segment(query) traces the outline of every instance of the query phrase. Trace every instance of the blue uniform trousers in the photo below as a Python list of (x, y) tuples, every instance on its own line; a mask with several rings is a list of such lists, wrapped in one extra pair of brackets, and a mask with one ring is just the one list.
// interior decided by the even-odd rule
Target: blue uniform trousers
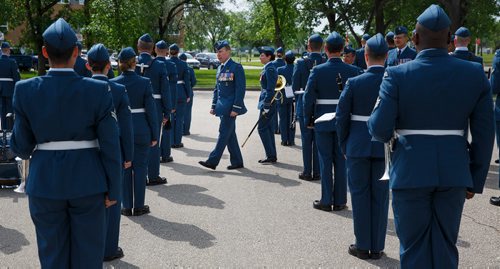
[[(318, 146), (320, 173), (322, 191), (321, 204), (326, 205), (345, 205), (347, 202), (347, 185), (345, 160), (341, 152), (338, 142), (338, 138), (336, 132), (331, 131), (323, 132), (316, 132), (315, 133), (316, 142)], [(332, 169), (332, 163), (335, 175), (333, 178)]]
[[(150, 148), (149, 152), (148, 167), (148, 178), (151, 179), (155, 179), (159, 177), (160, 173), (160, 143), (159, 143), (155, 146)], [(162, 127), (163, 114), (161, 111), (161, 100), (156, 100), (155, 103), (157, 110), (157, 119), (158, 119), (156, 132), (157, 130), (157, 137), (160, 137), (160, 131)]]
[(231, 165), (237, 166), (238, 165), (243, 165), (243, 160), (241, 152), (238, 143), (237, 137), (235, 131), (235, 125), (236, 117), (225, 116), (221, 116), (220, 121), (219, 134), (215, 149), (211, 152), (207, 161), (211, 165), (217, 166), (219, 163), (223, 153), (227, 145), (230, 156)]
[(267, 158), (275, 158), (277, 157), (275, 141), (274, 132), (272, 123), (274, 115), (276, 115), (276, 111), (275, 106), (268, 111), (266, 118), (262, 115), (258, 124), (258, 132), (264, 147)]
[(189, 103), (188, 104), (187, 102), (185, 115), (184, 120), (183, 131), (183, 135), (185, 135), (190, 134), (190, 130), (192, 114), (193, 100), (192, 96), (191, 99)]
[(304, 171), (303, 169), (303, 174), (307, 175), (311, 175), (311, 171), (313, 175), (319, 175), (319, 168), (318, 151), (316, 145), (315, 135), (314, 130), (306, 127), (303, 117), (298, 117), (297, 120), (299, 123), (301, 134), (302, 152)]
[(379, 252), (383, 250), (385, 246), (385, 242), (387, 225), (389, 198), (389, 181), (385, 180), (383, 181), (379, 180), (382, 176), (384, 172), (385, 166), (384, 158), (358, 158), (348, 157), (346, 163), (348, 174), (348, 182), (351, 195), (353, 216), (354, 232), (356, 239), (356, 247), (362, 250), (370, 250), (375, 252)]
[(173, 139), (172, 140), (173, 144), (171, 145), (177, 145), (181, 144), (182, 140), (182, 136), (184, 127), (184, 123), (186, 110), (187, 105), (186, 102), (178, 102), (177, 104), (176, 111), (173, 118), (172, 125), (172, 135)]
[[(132, 167), (125, 170), (124, 180), (123, 185), (123, 208), (129, 209), (134, 208), (140, 208), (144, 207), (146, 183), (146, 179), (148, 164), (148, 156), (150, 148), (150, 142), (140, 141), (136, 136), (134, 139), (134, 158), (132, 162)], [(141, 139), (144, 140), (149, 140), (147, 139)]]
[[(272, 115), (272, 129), (273, 133), (280, 131), (280, 125), (279, 123), (281, 119), (279, 119), (279, 113), (275, 113), (273, 117)], [(280, 107), (281, 106), (280, 101), (276, 100), (276, 105), (275, 105), (278, 112)]]
[[(12, 97), (10, 96), (2, 96), (1, 99), (1, 128), (3, 129), (7, 129), (6, 115), (9, 113), (13, 113), (12, 102)], [(9, 127), (12, 128), (12, 127), (13, 126)]]
[(285, 142), (289, 144), (295, 144), (294, 140), (295, 134), (295, 129), (292, 129), (291, 126), (293, 114), (293, 103), (283, 103), (279, 105), (279, 112), (280, 124), (279, 124), (282, 142)]
[[(161, 155), (163, 158), (167, 158), (171, 156), (171, 149), (173, 136), (172, 132), (172, 128), (170, 129), (164, 129), (162, 133), (161, 145)], [(172, 125), (172, 121), (170, 119), (171, 123)]]
[(116, 254), (118, 247), (120, 227), (121, 213), (121, 205), (122, 199), (121, 194), (116, 204), (106, 209), (106, 227), (107, 225), (106, 234), (106, 240), (104, 252), (104, 257), (112, 256)]
[(400, 261), (402, 269), (411, 268), (458, 268), (458, 251), (456, 245), (458, 236), (461, 217), (465, 199), (465, 187), (431, 187), (429, 188), (399, 189), (392, 189), (392, 195), (393, 199), (392, 204), (394, 214), (396, 230), (400, 243)]
[[(496, 135), (497, 147), (500, 148), (500, 121), (496, 121), (495, 124), (496, 122)], [(500, 187), (500, 172), (499, 174), (499, 189)]]
[(102, 268), (102, 264), (104, 253), (106, 223), (105, 216), (104, 193), (68, 200), (58, 200), (29, 196), (29, 207), (32, 219), (35, 225), (36, 231), (39, 257), (42, 268)]

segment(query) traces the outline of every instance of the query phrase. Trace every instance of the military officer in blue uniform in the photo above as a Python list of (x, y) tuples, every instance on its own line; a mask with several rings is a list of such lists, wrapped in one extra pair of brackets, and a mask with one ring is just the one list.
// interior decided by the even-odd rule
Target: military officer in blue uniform
[(292, 80), (292, 88), (295, 94), (296, 106), (296, 119), (299, 123), (301, 135), (303, 166), (303, 171), (298, 176), (299, 179), (310, 181), (311, 180), (319, 180), (320, 175), (319, 170), (318, 152), (315, 139), (314, 130), (306, 127), (303, 112), (303, 95), (310, 72), (313, 67), (323, 63), (326, 61), (321, 55), (321, 51), (323, 47), (323, 40), (319, 34), (312, 34), (308, 40), (308, 49), (310, 53), (304, 58), (298, 60), (294, 68)]
[(291, 146), (295, 145), (295, 125), (292, 119), (294, 116), (294, 96), (287, 97), (286, 91), (293, 93), (292, 86), (292, 79), (294, 67), (295, 54), (290, 50), (285, 53), (285, 59), (286, 65), (281, 67), (277, 68), (278, 75), (284, 76), (286, 80), (285, 88), (281, 90), (281, 99), (277, 101), (279, 103), (278, 110), (280, 121), (281, 145), (286, 146)]
[(165, 163), (172, 162), (173, 158), (171, 155), (172, 133), (171, 132), (172, 128), (171, 127), (172, 120), (171, 119), (173, 113), (175, 113), (176, 106), (177, 100), (177, 68), (175, 64), (167, 57), (169, 49), (167, 43), (163, 40), (161, 40), (156, 43), (155, 51), (157, 55), (156, 60), (164, 63), (167, 69), (172, 110), (171, 109), (170, 117), (164, 120), (164, 128), (162, 133), (161, 142), (160, 149), (161, 147), (161, 163)]
[(257, 126), (258, 132), (265, 150), (266, 158), (257, 161), (262, 164), (271, 164), (277, 162), (277, 156), (274, 133), (273, 122), (273, 117), (277, 112), (275, 96), (275, 90), (278, 77), (275, 65), (273, 64), (274, 56), (274, 48), (270, 47), (261, 47), (259, 50), (261, 62), (264, 66), (260, 76), (261, 93), (259, 97), (258, 109), (260, 110), (259, 115), (258, 128)]
[[(356, 50), (349, 46), (345, 46), (342, 55), (342, 59), (344, 63), (352, 65), (358, 68), (359, 73), (363, 73), (364, 71), (364, 70), (354, 64), (354, 62), (356, 58)], [(365, 46), (366, 48), (366, 45)]]
[(92, 72), (88, 69), (87, 65), (87, 61), (81, 57), (82, 49), (83, 47), (81, 42), (79, 41), (77, 42), (78, 52), (78, 56), (74, 66), (75, 72), (81, 76), (86, 77), (92, 77)]
[(360, 49), (356, 50), (356, 57), (354, 63), (354, 64), (363, 70), (367, 69), (367, 67), (364, 56), (364, 49), (366, 42), (370, 37), (370, 35), (369, 34), (365, 34), (362, 36), (361, 43), (362, 47)]
[(457, 58), (461, 59), (475, 62), (479, 63), (483, 66), (483, 59), (480, 57), (469, 51), (467, 46), (469, 45), (471, 38), (471, 34), (469, 30), (465, 27), (461, 27), (456, 30), (455, 35), (454, 41), (455, 49), (453, 53), (451, 53), (451, 55)]
[[(150, 79), (153, 92), (153, 98), (155, 99), (156, 115), (156, 138), (160, 135), (163, 122), (166, 122), (170, 117), (170, 113), (172, 109), (170, 89), (169, 87), (167, 70), (165, 64), (153, 58), (151, 54), (155, 45), (152, 38), (149, 34), (144, 34), (139, 39), (137, 43), (137, 47), (139, 54), (135, 70), (137, 74), (146, 77)], [(149, 153), (148, 168), (148, 186), (166, 184), (168, 179), (160, 176), (160, 148), (158, 144), (150, 149)]]
[[(113, 82), (109, 81), (107, 75), (110, 68), (109, 54), (107, 48), (102, 44), (95, 44), (88, 52), (88, 63), (93, 75), (92, 78), (98, 80), (107, 82), (110, 88), (118, 122), (123, 169), (130, 169), (133, 156), (133, 134), (132, 119), (130, 109), (130, 104), (126, 90), (124, 86)], [(116, 204), (107, 209), (107, 221), (106, 244), (104, 255), (104, 261), (110, 261), (124, 256), (123, 250), (118, 246), (120, 226), (120, 213), (122, 197), (121, 192)], [(120, 179), (123, 182), (122, 172)]]
[[(309, 77), (304, 95), (304, 117), (306, 126), (314, 129), (319, 155), (321, 186), (322, 191), (321, 200), (314, 201), (313, 208), (326, 211), (338, 211), (346, 208), (347, 198), (347, 185), (345, 160), (340, 150), (335, 127), (336, 123), (333, 117), (323, 120), (319, 119), (321, 116), (326, 117), (326, 113), (334, 114), (341, 93), (347, 79), (357, 76), (359, 72), (357, 67), (343, 63), (340, 58), (344, 45), (344, 41), (341, 35), (336, 32), (332, 32), (326, 40), (325, 51), (328, 57), (328, 61), (313, 68)], [(335, 172), (335, 176), (332, 175), (332, 163)]]
[[(495, 108), (496, 131), (497, 145), (500, 144), (500, 99), (498, 95), (500, 94), (500, 49), (497, 49), (494, 56), (492, 64), (492, 71), (490, 81), (493, 94), (496, 95)], [(500, 206), (500, 196), (490, 198), (490, 203), (496, 206)], [(499, 178), (499, 187), (500, 185), (500, 176)]]
[(179, 49), (178, 45), (174, 43), (169, 48), (171, 61), (176, 65), (178, 77), (177, 84), (177, 96), (176, 107), (172, 123), (172, 129), (173, 127), (172, 135), (173, 139), (172, 148), (181, 148), (184, 146), (182, 142), (182, 136), (184, 125), (185, 116), (187, 103), (191, 102), (190, 101), (191, 91), (191, 81), (188, 69), (187, 63), (182, 61), (178, 58), (179, 54)]
[(384, 72), (384, 65), (388, 50), (384, 35), (378, 33), (367, 41), (365, 48), (365, 58), (368, 68), (366, 73), (348, 80), (340, 97), (336, 112), (337, 134), (342, 152), (346, 159), (346, 165), (348, 173), (348, 183), (352, 201), (353, 221), (354, 225), (355, 243), (349, 247), (348, 252), (352, 255), (362, 259), (379, 259), (383, 254), (387, 226), (389, 194), (388, 181), (380, 179), (384, 173), (384, 145), (377, 141), (373, 141), (367, 127), (366, 122), (375, 104)]
[(385, 39), (389, 50), (392, 50), (396, 48), (396, 46), (394, 42), (394, 32), (390, 31), (386, 34)]
[[(185, 117), (183, 129), (183, 135), (190, 135), (190, 130), (192, 114), (193, 100), (193, 98), (194, 94), (193, 89), (197, 82), (195, 74), (194, 69), (189, 66), (188, 65), (188, 69), (190, 78), (190, 82), (191, 89), (188, 91), (192, 94), (189, 97), (190, 101), (187, 103)], [(178, 58), (185, 62), (187, 61), (187, 56), (183, 52)]]
[(131, 47), (123, 48), (118, 56), (121, 75), (110, 81), (124, 85), (129, 98), (132, 116), (134, 149), (132, 164), (130, 168), (125, 170), (123, 189), (123, 198), (121, 214), (125, 216), (138, 216), (150, 213), (150, 208), (145, 204), (146, 175), (147, 176), (149, 154), (150, 148), (156, 146), (158, 138), (157, 125), (157, 112), (153, 95), (152, 84), (149, 78), (140, 76), (135, 72), (136, 68), (136, 55), (134, 51)]
[(237, 117), (245, 114), (247, 110), (244, 104), (244, 99), (246, 88), (246, 80), (243, 68), (241, 64), (234, 62), (231, 58), (231, 48), (227, 40), (217, 41), (214, 47), (217, 52), (217, 57), (221, 64), (218, 68), (216, 78), (216, 86), (214, 90), (210, 114), (214, 115), (220, 118), (219, 134), (215, 148), (210, 154), (206, 161), (200, 161), (199, 164), (205, 167), (215, 170), (219, 162), (226, 147), (228, 148), (231, 164), (226, 168), (230, 170), (243, 168), (244, 165), (235, 130), (235, 122)]
[[(286, 65), (286, 63), (284, 59), (283, 60), (284, 52), (283, 47), (279, 47), (276, 51), (276, 57), (272, 64), (274, 64), (276, 69)], [(281, 132), (280, 124), (281, 118), (279, 117), (279, 113), (275, 113), (272, 120), (272, 127), (275, 134), (280, 134)], [(282, 102), (276, 102), (276, 107), (278, 112), (279, 111), (281, 103)]]
[[(491, 105), (493, 101), (489, 83), (480, 64), (469, 62), (454, 58), (447, 53), (447, 45), (450, 39), (450, 20), (442, 8), (436, 5), (431, 5), (417, 19), (415, 44), (419, 53), (415, 60), (386, 70), (379, 92), (379, 99), (368, 122), (369, 133), (378, 141), (387, 142), (397, 133), (391, 152), (390, 184), (396, 230), (400, 243), (400, 258), (401, 268), (458, 268), (458, 250), (456, 246), (464, 201), (483, 191), (489, 168), (494, 139), (494, 117)], [(469, 145), (464, 136), (464, 131), (469, 121), (472, 141)]]
[(408, 62), (416, 58), (416, 51), (411, 48), (407, 45), (409, 39), (408, 36), (408, 31), (406, 27), (402, 26), (397, 26), (394, 32), (394, 41), (396, 48), (389, 51), (387, 61), (387, 66), (394, 66)]
[(0, 104), (1, 108), (0, 112), (1, 114), (1, 128), (5, 129), (7, 125), (6, 122), (6, 115), (13, 112), (12, 107), (12, 97), (14, 93), (14, 89), (15, 85), (20, 79), (20, 75), (16, 61), (13, 59), (9, 58), (10, 54), (10, 44), (7, 42), (2, 42), (1, 46), (2, 54), (0, 57), (0, 82), (1, 102)]
[(277, 70), (278, 68), (286, 65), (286, 62), (283, 56), (284, 56), (284, 51), (282, 47), (278, 47), (280, 48), (276, 49), (276, 59), (272, 62), (276, 65), (275, 66)]
[(11, 147), (14, 153), (23, 159), (31, 158), (26, 189), (29, 199), (30, 214), (36, 229), (39, 259), (42, 268), (101, 268), (103, 262), (106, 227), (106, 208), (115, 204), (120, 195), (122, 166), (120, 155), (119, 135), (111, 92), (107, 83), (82, 77), (75, 73), (73, 67), (78, 53), (76, 34), (63, 19), (58, 19), (43, 32), (44, 45), (41, 52), (48, 58), (50, 68), (47, 75), (17, 82), (13, 99), (15, 120), (11, 143)]

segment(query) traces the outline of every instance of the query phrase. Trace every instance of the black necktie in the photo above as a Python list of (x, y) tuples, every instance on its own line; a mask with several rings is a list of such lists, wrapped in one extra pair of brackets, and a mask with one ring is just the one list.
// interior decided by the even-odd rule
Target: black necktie
[(397, 57), (399, 60), (401, 53), (401, 49), (398, 49)]

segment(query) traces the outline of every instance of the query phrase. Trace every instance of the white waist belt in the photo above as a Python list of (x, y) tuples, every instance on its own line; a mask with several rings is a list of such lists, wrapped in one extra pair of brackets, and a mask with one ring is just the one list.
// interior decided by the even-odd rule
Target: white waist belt
[(405, 136), (406, 135), (426, 135), (439, 136), (450, 135), (463, 136), (464, 134), (464, 130), (419, 130), (401, 129), (397, 129), (396, 132), (399, 135)]
[(370, 116), (353, 115), (351, 115), (351, 116), (351, 120), (354, 121), (358, 121), (367, 122), (369, 120)]
[(162, 98), (161, 94), (153, 94), (153, 98), (156, 99), (161, 99)]
[(140, 108), (136, 109), (131, 109), (131, 113), (144, 113), (146, 112), (145, 108)]
[(305, 93), (304, 89), (302, 88), (300, 88), (300, 90), (295, 92), (294, 94), (297, 95)]
[(38, 144), (37, 143), (36, 150), (76, 150), (81, 149), (96, 148), (100, 147), (97, 139), (94, 140), (72, 141), (57, 141)]
[(337, 99), (317, 99), (316, 102), (317, 105), (334, 105), (338, 104), (339, 100)]
[(15, 81), (11, 78), (0, 78), (0, 81), (10, 81), (8, 82), (13, 81)]
[(177, 84), (185, 84), (185, 82), (183, 81), (177, 81)]

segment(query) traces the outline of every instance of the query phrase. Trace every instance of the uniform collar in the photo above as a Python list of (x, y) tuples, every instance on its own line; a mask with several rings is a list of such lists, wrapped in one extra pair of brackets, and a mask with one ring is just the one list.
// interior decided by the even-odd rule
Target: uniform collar
[(455, 51), (468, 51), (468, 48), (466, 47), (457, 47), (456, 46)]
[(93, 79), (102, 80), (108, 81), (108, 77), (106, 75), (100, 74), (96, 74), (92, 76)]
[(49, 68), (49, 70), (47, 71), (52, 72), (50, 71), (55, 72), (74, 72), (74, 69), (72, 68)]
[(369, 67), (368, 66), (367, 72), (372, 72), (376, 73), (383, 72), (385, 69), (386, 68), (382, 65), (373, 65)]
[(396, 47), (397, 52), (401, 51), (399, 52), (402, 53), (407, 49), (408, 45), (404, 45), (406, 46), (404, 47), (401, 49), (400, 49)]
[(335, 63), (342, 62), (342, 59), (339, 57), (332, 57), (328, 59), (329, 62), (333, 62)]
[(228, 63), (232, 60), (230, 56), (226, 61), (226, 62), (220, 64), (226, 66), (227, 66)]
[(270, 61), (264, 65), (264, 69), (268, 68), (269, 67), (273, 64), (272, 61)]
[(425, 49), (421, 51), (417, 54), (416, 59), (418, 58), (429, 57), (438, 57), (449, 56), (448, 52), (446, 48), (428, 48), (430, 49)]

